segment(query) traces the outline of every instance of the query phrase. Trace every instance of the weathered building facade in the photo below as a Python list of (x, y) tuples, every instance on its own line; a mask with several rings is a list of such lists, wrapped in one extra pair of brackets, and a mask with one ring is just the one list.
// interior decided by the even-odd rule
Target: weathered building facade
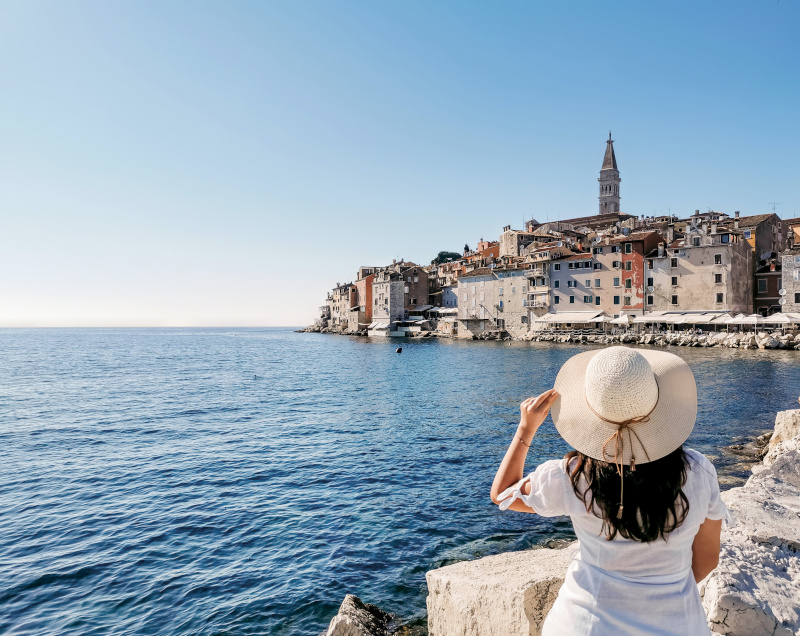
[(782, 297), (787, 300), (781, 307), (782, 312), (796, 313), (800, 312), (800, 246), (796, 246), (785, 251), (781, 256), (781, 271), (782, 289), (785, 291)]
[(714, 226), (710, 228), (696, 227), (682, 238), (668, 244), (662, 243), (646, 257), (647, 271), (646, 306), (648, 310), (677, 310), (692, 311), (699, 310), (722, 311), (750, 314), (753, 309), (752, 278), (752, 249), (739, 232)]
[(488, 332), (507, 333), (513, 337), (520, 337), (529, 331), (529, 323), (527, 305), (527, 271), (523, 269), (502, 269), (483, 268), (460, 277), (458, 285), (458, 336), (465, 338), (482, 335)]

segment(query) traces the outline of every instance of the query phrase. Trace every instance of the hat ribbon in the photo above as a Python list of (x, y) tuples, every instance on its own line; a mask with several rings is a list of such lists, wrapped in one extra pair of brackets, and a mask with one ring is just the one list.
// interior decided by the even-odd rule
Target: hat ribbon
[(623, 470), (624, 442), (623, 431), (627, 430), (631, 451), (630, 470), (635, 472), (635, 456), (631, 436), (635, 436), (645, 454), (646, 458), (650, 461), (649, 455), (638, 434), (632, 426), (649, 421), (650, 416), (658, 404), (658, 400), (651, 410), (644, 415), (630, 418), (621, 422), (612, 421), (597, 413), (586, 399), (586, 404), (593, 414), (603, 421), (618, 427), (604, 442), (602, 448), (602, 456), (604, 462), (606, 457), (606, 446), (614, 440), (614, 455), (613, 462), (621, 479), (620, 504), (617, 515), (618, 519), (622, 517), (623, 511), (624, 479)]

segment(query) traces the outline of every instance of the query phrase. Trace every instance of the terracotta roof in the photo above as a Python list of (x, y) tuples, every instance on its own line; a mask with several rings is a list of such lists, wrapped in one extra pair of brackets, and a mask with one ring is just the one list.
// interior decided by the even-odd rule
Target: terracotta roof
[(796, 217), (796, 218), (787, 219), (783, 219), (784, 224), (795, 225), (800, 225), (800, 217)]
[[(764, 214), (754, 215), (743, 217), (739, 217), (739, 227), (752, 227), (756, 226), (774, 216), (773, 212), (772, 213)], [(734, 221), (737, 219), (733, 219)]]
[[(658, 233), (654, 231), (641, 231), (637, 232), (634, 232), (626, 236), (622, 235), (616, 236), (610, 239), (610, 242), (625, 242), (643, 240), (647, 237)], [(599, 243), (598, 246), (602, 246)]]
[(482, 276), (493, 275), (494, 271), (492, 268), (479, 268), (470, 272), (460, 275), (460, 278), (472, 277), (477, 276)]
[(588, 253), (583, 253), (569, 256), (559, 259), (561, 261), (572, 260), (587, 260), (587, 259), (591, 260), (593, 257), (592, 253)]

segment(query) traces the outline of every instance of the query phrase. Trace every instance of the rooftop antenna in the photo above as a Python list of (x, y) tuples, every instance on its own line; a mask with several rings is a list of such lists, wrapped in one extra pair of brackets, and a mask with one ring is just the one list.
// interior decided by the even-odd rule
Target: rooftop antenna
[(776, 214), (776, 206), (783, 204), (779, 202), (771, 202), (773, 203), (768, 203), (768, 205), (772, 206), (772, 210), (773, 214)]

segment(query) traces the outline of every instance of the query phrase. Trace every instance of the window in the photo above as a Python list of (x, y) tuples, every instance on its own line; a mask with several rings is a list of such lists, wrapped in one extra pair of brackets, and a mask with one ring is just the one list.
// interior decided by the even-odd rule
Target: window
[(595, 279), (595, 287), (600, 287), (601, 284), (600, 279)]
[(498, 295), (502, 296), (504, 292), (503, 289), (503, 287), (500, 287), (498, 293)]
[(528, 287), (526, 286), (528, 285), (522, 285), (522, 290), (520, 290), (524, 293), (527, 292)]
[(619, 247), (618, 245), (613, 245), (615, 246), (611, 246), (611, 253), (618, 253), (620, 248)]
[(406, 286), (404, 288), (404, 293), (408, 294), (409, 292), (409, 288), (410, 287)]
[(797, 270), (797, 269), (793, 271), (793, 281), (799, 281), (800, 279), (800, 270)]
[(522, 324), (528, 324), (528, 317), (526, 316), (521, 316), (520, 319)]
[(744, 233), (744, 237), (745, 239), (749, 239), (752, 238), (752, 231), (750, 230), (745, 230)]
[(620, 303), (620, 296), (614, 296), (613, 299), (613, 304), (615, 305), (619, 305)]
[(632, 287), (632, 280), (631, 278), (627, 278), (626, 280), (625, 278), (625, 288), (627, 289), (631, 289)]
[(678, 303), (678, 296), (676, 295), (672, 295), (671, 300), (671, 304), (673, 305), (677, 305)]
[(584, 296), (584, 303), (589, 304), (591, 304), (592, 300), (592, 296)]
[(570, 303), (574, 303), (575, 302), (575, 298), (574, 296), (570, 296)]
[(722, 303), (724, 302), (723, 299), (724, 298), (723, 293), (716, 293), (716, 303)]
[(647, 286), (652, 287), (654, 284), (654, 280), (652, 277), (648, 277), (650, 278), (647, 278)]
[(671, 279), (671, 285), (673, 286), (677, 286), (678, 284), (678, 277), (676, 276), (672, 276)]
[(758, 285), (758, 293), (766, 293), (767, 291), (767, 280), (765, 279), (760, 279), (757, 281)]
[(596, 254), (603, 254), (603, 248), (601, 247), (597, 247), (593, 249), (593, 253)]
[(632, 244), (630, 243), (626, 243), (624, 253), (628, 254), (632, 253)]
[(619, 287), (620, 285), (620, 279), (619, 277), (615, 277), (613, 280), (613, 284), (615, 287)]
[(556, 271), (559, 271), (561, 268), (561, 264), (559, 263), (557, 263), (553, 265), (553, 269)]
[(631, 304), (631, 297), (629, 296), (624, 296), (623, 300), (623, 304), (626, 306), (632, 305)]
[(511, 293), (515, 295), (516, 289), (515, 287), (511, 287)]
[(600, 305), (601, 304), (601, 300), (599, 296), (595, 296), (595, 303), (596, 305)]
[(559, 280), (555, 280), (554, 283), (554, 288), (559, 288), (560, 286), (560, 282)]
[(648, 259), (647, 262), (647, 268), (652, 269), (650, 270), (654, 269), (654, 260), (652, 259)]
[(568, 288), (575, 288), (576, 286), (576, 281), (572, 280), (568, 280), (567, 282), (568, 284)]
[(416, 305), (416, 298), (411, 298), (411, 305)]
[(620, 261), (613, 261), (612, 264), (612, 268), (619, 268), (621, 264), (620, 265)]
[(693, 237), (692, 240), (692, 245), (695, 246), (700, 246), (700, 237)]
[(674, 249), (673, 251), (673, 255), (678, 256), (680, 254), (680, 250), (678, 249)]
[(647, 298), (647, 304), (650, 305), (654, 304), (654, 298), (652, 295), (648, 295)]
[(720, 239), (721, 243), (726, 244), (730, 243), (730, 235), (728, 234), (721, 234)]
[(632, 261), (628, 261), (626, 262), (625, 263), (625, 270), (627, 271), (631, 271), (632, 269)]
[(569, 262), (568, 265), (568, 269), (574, 269), (575, 267), (575, 263), (573, 262)]
[(502, 300), (500, 300), (499, 303), (499, 309), (502, 311), (504, 307), (504, 304)]
[(557, 296), (555, 296), (554, 299), (554, 304), (559, 304), (560, 300), (561, 299)]
[(414, 276), (414, 283), (418, 283), (419, 279), (418, 276)]
[(800, 303), (800, 293), (795, 293), (794, 296), (795, 300), (793, 301), (796, 303)]
[(715, 254), (714, 257), (714, 264), (717, 265), (721, 265), (722, 263), (722, 254)]
[(599, 263), (594, 263), (593, 269), (597, 270), (602, 268), (602, 265)]
[(586, 279), (585, 282), (585, 286), (588, 288), (592, 287), (591, 286), (591, 279)]
[(412, 277), (410, 276), (407, 277), (407, 282), (411, 282), (412, 281)]
[(678, 259), (676, 258), (671, 258), (670, 263), (670, 267), (672, 267), (674, 268), (678, 266)]

